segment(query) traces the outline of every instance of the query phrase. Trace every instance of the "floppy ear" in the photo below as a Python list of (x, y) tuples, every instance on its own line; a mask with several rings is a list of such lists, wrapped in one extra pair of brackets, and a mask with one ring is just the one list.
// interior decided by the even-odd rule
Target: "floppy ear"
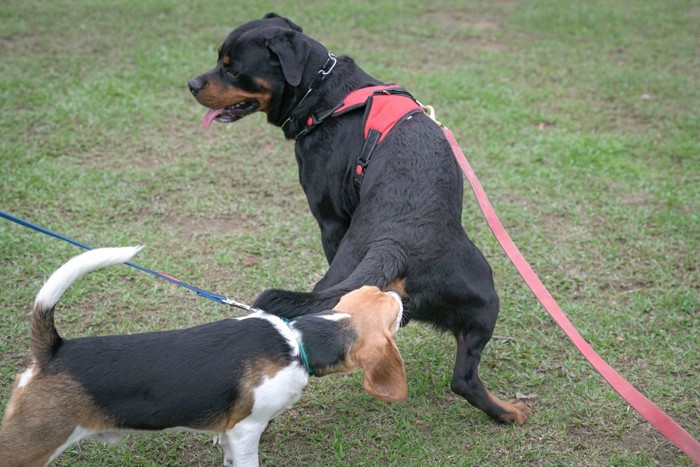
[(390, 333), (386, 331), (381, 335), (368, 341), (358, 350), (357, 357), (364, 371), (364, 389), (372, 397), (388, 402), (395, 402), (403, 400), (407, 397), (408, 388), (404, 363), (397, 347)]
[(308, 59), (311, 47), (308, 42), (292, 31), (285, 31), (281, 34), (279, 34), (270, 40), (268, 47), (273, 54), (277, 57), (282, 68), (283, 73), (287, 82), (293, 86), (298, 86), (301, 81), (304, 69)]

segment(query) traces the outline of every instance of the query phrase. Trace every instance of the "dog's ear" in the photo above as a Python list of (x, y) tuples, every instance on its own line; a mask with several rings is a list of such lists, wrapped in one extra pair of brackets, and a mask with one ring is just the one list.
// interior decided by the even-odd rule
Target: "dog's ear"
[(370, 396), (388, 402), (395, 402), (403, 400), (407, 397), (408, 390), (406, 373), (404, 363), (392, 336), (387, 330), (382, 333), (377, 333), (375, 337), (367, 340), (357, 352), (356, 356), (360, 365), (364, 371), (364, 380), (363, 387)]
[(271, 12), (266, 14), (263, 18), (264, 19), (272, 19), (277, 18), (282, 21), (284, 22), (292, 29), (299, 32), (303, 32), (302, 28), (287, 18), (281, 16), (273, 12)]
[(281, 31), (269, 40), (268, 47), (272, 54), (280, 62), (285, 79), (291, 86), (299, 86), (308, 59), (311, 47), (308, 41), (304, 40), (296, 33), (292, 31)]

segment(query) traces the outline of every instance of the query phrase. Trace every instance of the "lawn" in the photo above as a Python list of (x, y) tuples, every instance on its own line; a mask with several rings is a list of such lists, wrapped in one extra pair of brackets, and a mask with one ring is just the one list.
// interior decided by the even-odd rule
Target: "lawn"
[[(269, 286), (308, 291), (327, 268), (316, 227), (298, 182), (292, 144), (259, 113), (229, 126), (200, 127), (203, 110), (190, 95), (186, 81), (214, 65), (218, 44), (234, 26), (272, 11), (288, 16), (336, 54), (352, 56), (371, 75), (408, 87), (421, 102), (435, 106), (439, 119), (453, 130), (513, 239), (582, 335), (613, 367), (697, 438), (700, 434), (700, 64), (700, 4), (691, 0), (664, 2), (645, 0), (559, 2), (551, 0), (513, 1), (380, 2), (340, 0), (312, 2), (180, 2), (165, 0), (116, 2), (8, 0), (0, 11), (0, 209), (94, 246), (147, 245), (134, 262), (248, 303)], [(409, 376), (409, 398), (398, 405), (381, 403), (363, 393), (360, 374), (313, 379), (297, 405), (273, 422), (261, 439), (261, 463), (268, 465), (690, 465), (691, 461), (632, 410), (585, 362), (532, 296), (491, 235), (470, 192), (465, 189), (463, 226), (492, 263), (503, 307), (493, 340), (486, 348), (480, 371), (487, 386), (505, 400), (525, 394), (535, 413), (523, 427), (498, 425), (448, 390), (455, 348), (452, 338), (413, 322), (396, 336)], [(191, 326), (240, 313), (130, 268), (120, 266), (91, 274), (71, 287), (57, 307), (57, 326), (64, 337), (150, 331)], [(4, 409), (15, 376), (29, 364), (28, 311), (44, 279), (80, 249), (0, 219), (0, 410)], [(67, 451), (55, 465), (216, 465), (224, 456), (206, 434), (132, 434), (117, 448), (89, 440)]]

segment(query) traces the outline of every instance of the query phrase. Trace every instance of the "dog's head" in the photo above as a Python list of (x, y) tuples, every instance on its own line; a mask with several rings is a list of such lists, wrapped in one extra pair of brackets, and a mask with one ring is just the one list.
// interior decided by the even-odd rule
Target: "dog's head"
[(349, 314), (358, 337), (350, 352), (349, 359), (352, 367), (362, 367), (364, 371), (364, 381), (363, 386), (366, 392), (375, 398), (389, 402), (401, 401), (407, 397), (408, 388), (404, 363), (393, 338), (400, 325), (402, 314), (402, 307), (398, 299), (374, 286), (364, 286), (343, 296), (339, 302), (333, 309), (336, 312)]
[(257, 111), (266, 112), (271, 123), (278, 123), (279, 114), (287, 110), (280, 107), (292, 101), (293, 89), (305, 82), (306, 69), (315, 65), (314, 74), (318, 68), (309, 57), (313, 50), (328, 55), (323, 46), (302, 33), (302, 29), (290, 20), (270, 12), (261, 19), (246, 23), (233, 30), (219, 47), (217, 64), (214, 68), (189, 81), (190, 90), (199, 103), (209, 108), (203, 119), (204, 126), (208, 127), (214, 119), (224, 124), (238, 120)]

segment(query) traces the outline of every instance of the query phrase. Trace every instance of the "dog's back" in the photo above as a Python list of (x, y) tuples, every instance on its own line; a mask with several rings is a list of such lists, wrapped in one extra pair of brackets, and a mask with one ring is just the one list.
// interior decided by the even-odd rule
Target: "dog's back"
[[(257, 439), (269, 420), (294, 403), (308, 382), (308, 375), (301, 364), (295, 364), (295, 340), (292, 330), (279, 318), (260, 312), (240, 318), (223, 320), (185, 329), (127, 335), (81, 337), (62, 340), (54, 325), (54, 308), (66, 289), (81, 276), (96, 269), (127, 261), (139, 251), (141, 247), (95, 249), (72, 258), (53, 273), (37, 295), (33, 309), (31, 331), (32, 365), (17, 378), (15, 389), (7, 406), (0, 431), (0, 466), (30, 466), (47, 464), (71, 445), (89, 436), (111, 434), (118, 439), (120, 432), (138, 430), (162, 430), (175, 428), (219, 432), (235, 432), (235, 436), (254, 446), (250, 456), (257, 458)], [(227, 458), (233, 459), (232, 450), (225, 446)]]

